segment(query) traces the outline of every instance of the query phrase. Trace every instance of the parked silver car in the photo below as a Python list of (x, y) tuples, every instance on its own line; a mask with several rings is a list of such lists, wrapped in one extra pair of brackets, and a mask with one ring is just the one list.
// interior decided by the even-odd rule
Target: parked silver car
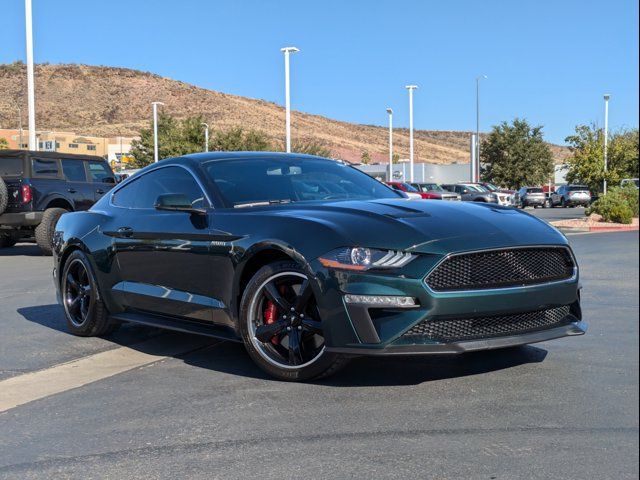
[(523, 209), (530, 206), (537, 208), (542, 207), (546, 207), (547, 198), (542, 188), (540, 187), (522, 187), (516, 194), (516, 201), (515, 205)]
[(562, 207), (589, 206), (592, 200), (591, 194), (587, 186), (583, 185), (563, 185), (550, 195), (550, 206), (554, 207), (558, 206)]

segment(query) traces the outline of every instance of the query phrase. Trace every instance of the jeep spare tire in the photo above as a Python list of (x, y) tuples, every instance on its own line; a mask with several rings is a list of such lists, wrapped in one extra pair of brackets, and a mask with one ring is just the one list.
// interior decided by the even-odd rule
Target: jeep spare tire
[(5, 211), (8, 204), (8, 190), (6, 185), (3, 179), (0, 176), (0, 216)]
[(44, 211), (41, 223), (35, 228), (35, 238), (37, 244), (45, 255), (52, 255), (52, 243), (55, 227), (59, 219), (68, 210), (61, 208), (49, 208)]

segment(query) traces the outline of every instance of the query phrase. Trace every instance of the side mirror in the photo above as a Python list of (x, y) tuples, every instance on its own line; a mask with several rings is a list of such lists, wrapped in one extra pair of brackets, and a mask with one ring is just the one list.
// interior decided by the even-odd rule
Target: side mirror
[(157, 197), (155, 204), (155, 208), (158, 210), (173, 211), (179, 211), (199, 215), (205, 215), (207, 210), (193, 207), (188, 197), (183, 194), (164, 194)]

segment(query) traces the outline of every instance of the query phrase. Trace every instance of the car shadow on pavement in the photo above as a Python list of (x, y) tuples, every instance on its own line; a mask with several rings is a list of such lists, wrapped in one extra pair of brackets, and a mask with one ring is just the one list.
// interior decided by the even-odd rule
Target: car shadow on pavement
[[(543, 362), (548, 352), (541, 347), (525, 346), (456, 355), (403, 356), (399, 357), (356, 357), (341, 371), (330, 378), (311, 382), (325, 386), (342, 387), (412, 385), (446, 379), (476, 375), (515, 367), (520, 365)], [(203, 339), (203, 346), (173, 357), (191, 366), (233, 375), (275, 381), (253, 363), (241, 343), (211, 339)], [(104, 337), (105, 341), (139, 350), (151, 354), (156, 354), (151, 343), (144, 340), (163, 335), (171, 342), (191, 342), (196, 336), (185, 333), (164, 331), (156, 328), (139, 325), (126, 324), (111, 335)], [(65, 317), (60, 306), (56, 304), (21, 308), (17, 310), (25, 319), (60, 332), (67, 332)]]
[(0, 249), (0, 257), (5, 256), (43, 256), (41, 249), (37, 245), (29, 243), (21, 243), (12, 247), (4, 248)]

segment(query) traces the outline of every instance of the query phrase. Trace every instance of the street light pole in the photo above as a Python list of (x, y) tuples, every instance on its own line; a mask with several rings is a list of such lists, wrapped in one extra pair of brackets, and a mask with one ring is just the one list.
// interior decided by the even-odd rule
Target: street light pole
[(413, 124), (413, 91), (419, 87), (416, 85), (408, 85), (405, 87), (409, 92), (409, 136), (410, 158), (410, 182), (414, 182), (414, 147)]
[(475, 174), (477, 181), (479, 181), (480, 159), (480, 151), (481, 147), (480, 134), (480, 94), (479, 85), (481, 79), (487, 79), (487, 75), (483, 75), (476, 77), (476, 168), (477, 170)]
[(28, 129), (29, 127), (28, 146), (29, 150), (37, 150), (35, 118), (35, 103), (34, 80), (33, 45), (32, 18), (32, 0), (25, 0), (26, 41), (27, 75), (28, 118)]
[(154, 161), (156, 164), (159, 160), (158, 137), (158, 126), (157, 109), (158, 105), (164, 105), (163, 102), (156, 101), (152, 102), (153, 112), (153, 119), (154, 141)]
[(604, 132), (604, 173), (603, 192), (605, 196), (607, 193), (607, 179), (606, 177), (608, 169), (608, 107), (610, 96), (610, 94), (604, 94), (605, 106)]
[(209, 150), (209, 125), (206, 123), (202, 123), (201, 125), (205, 127), (204, 133), (205, 137), (205, 150), (203, 151), (208, 152)]
[(290, 53), (294, 53), (299, 52), (299, 49), (295, 47), (285, 47), (280, 50), (284, 53), (285, 65), (285, 97), (286, 119), (286, 152), (291, 153), (291, 143), (290, 98)]
[(391, 108), (387, 108), (386, 110), (388, 114), (389, 128), (389, 181), (393, 181), (393, 111)]

